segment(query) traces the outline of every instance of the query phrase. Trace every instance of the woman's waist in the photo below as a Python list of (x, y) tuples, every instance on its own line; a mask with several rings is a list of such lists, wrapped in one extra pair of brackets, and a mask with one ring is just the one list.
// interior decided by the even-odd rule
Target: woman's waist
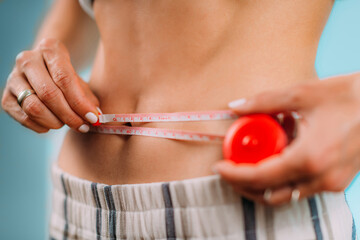
[[(220, 142), (201, 142), (181, 141), (169, 139), (160, 139), (147, 136), (130, 136), (108, 135), (96, 133), (84, 134), (69, 132), (65, 140), (60, 156), (60, 165), (75, 175), (110, 184), (176, 180), (202, 176), (212, 174), (210, 168), (215, 161), (222, 159), (222, 147)], [(295, 83), (283, 81), (264, 81), (262, 85), (255, 86), (251, 83), (242, 82), (238, 83), (225, 79), (214, 86), (208, 86), (189, 88), (185, 84), (182, 88), (169, 85), (148, 85), (148, 89), (142, 90), (135, 94), (126, 92), (126, 85), (118, 90), (123, 94), (116, 94), (117, 90), (108, 85), (104, 88), (94, 89), (100, 100), (100, 107), (104, 114), (125, 113), (163, 113), (197, 111), (226, 110), (228, 102), (235, 99), (249, 96), (268, 89), (279, 87), (284, 87)], [(161, 128), (224, 135), (231, 124), (234, 120), (219, 120), (215, 121), (133, 123), (131, 125), (156, 129)]]
[[(176, 180), (211, 175), (211, 165), (222, 158), (222, 148), (220, 142), (195, 142), (153, 138), (148, 136), (129, 136), (95, 133), (83, 134), (70, 131), (65, 139), (58, 163), (67, 171), (77, 176), (98, 182), (102, 182), (110, 184), (147, 182)], [(107, 89), (93, 89), (100, 99), (100, 108), (104, 114), (163, 113), (215, 110), (221, 110), (228, 109), (227, 102), (234, 100), (226, 94), (226, 90), (219, 89), (217, 94), (215, 90), (205, 89), (195, 89), (173, 88), (169, 86), (149, 86), (149, 89), (140, 91), (136, 94), (131, 94), (131, 87), (128, 93), (125, 89), (118, 89), (123, 94), (116, 94), (117, 90), (107, 85)], [(224, 135), (233, 120), (218, 120), (216, 121), (132, 123), (132, 126), (156, 129), (165, 129), (191, 131), (203, 133)], [(244, 93), (239, 92), (233, 96), (242, 97)], [(105, 93), (111, 89), (112, 93)]]
[[(64, 141), (59, 157), (59, 165), (66, 171), (76, 176), (94, 181), (109, 184), (136, 183), (179, 180), (184, 179), (211, 175), (211, 165), (218, 160), (222, 159), (222, 146), (221, 142), (195, 142), (156, 138), (145, 136), (127, 136), (96, 134), (91, 133), (87, 134), (82, 134), (69, 131)], [(188, 129), (195, 129), (194, 125), (186, 128)], [(213, 133), (217, 129), (212, 129)], [(203, 130), (196, 129), (198, 132)]]

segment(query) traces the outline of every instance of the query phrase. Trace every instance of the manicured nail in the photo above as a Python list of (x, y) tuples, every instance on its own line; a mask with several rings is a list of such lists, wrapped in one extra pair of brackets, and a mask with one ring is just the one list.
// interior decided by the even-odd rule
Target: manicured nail
[(83, 133), (87, 133), (89, 130), (90, 129), (88, 125), (85, 124), (81, 125), (78, 129), (79, 131)]
[(298, 120), (302, 118), (302, 117), (298, 112), (292, 111), (291, 114), (294, 119)]
[(241, 99), (236, 100), (229, 103), (228, 104), (229, 108), (236, 108), (242, 105), (246, 102), (246, 99), (245, 98), (241, 98)]
[(99, 107), (96, 107), (96, 108), (100, 114), (104, 114), (103, 113)]
[(93, 113), (92, 112), (88, 112), (85, 116), (85, 117), (89, 122), (93, 124), (97, 122), (98, 121), (98, 117)]

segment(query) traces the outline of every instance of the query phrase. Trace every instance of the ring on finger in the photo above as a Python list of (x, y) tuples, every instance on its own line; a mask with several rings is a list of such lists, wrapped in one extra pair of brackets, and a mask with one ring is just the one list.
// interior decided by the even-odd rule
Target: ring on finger
[(31, 95), (36, 93), (35, 92), (35, 91), (31, 89), (24, 89), (26, 90), (21, 91), (18, 96), (17, 99), (17, 101), (20, 107), (21, 107), (22, 103), (25, 99), (26, 98)]

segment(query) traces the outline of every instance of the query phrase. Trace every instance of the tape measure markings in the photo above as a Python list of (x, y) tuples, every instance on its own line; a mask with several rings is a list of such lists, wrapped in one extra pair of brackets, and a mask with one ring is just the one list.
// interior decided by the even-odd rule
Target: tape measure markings
[(179, 130), (159, 128), (138, 127), (120, 126), (114, 126), (102, 125), (95, 127), (91, 127), (91, 131), (106, 134), (132, 135), (142, 136), (146, 136), (162, 138), (181, 140), (192, 141), (217, 141), (222, 142), (225, 136), (223, 135), (208, 134), (190, 131)]
[[(99, 123), (115, 123), (148, 122), (175, 122), (198, 121), (227, 120), (238, 119), (239, 115), (235, 114), (232, 110), (216, 110), (214, 111), (184, 112), (164, 113), (141, 113), (119, 114), (101, 114), (99, 117)], [(192, 141), (223, 141), (225, 136), (221, 135), (210, 134), (191, 131), (169, 129), (159, 128), (139, 127), (112, 125), (107, 125), (99, 124), (99, 125), (91, 127), (90, 131), (106, 134), (133, 135), (142, 136), (146, 136), (179, 140)], [(278, 119), (282, 119), (284, 117), (278, 116)]]
[(203, 121), (220, 120), (224, 120), (237, 119), (239, 116), (230, 110), (219, 110), (215, 111), (190, 112), (161, 113), (145, 113), (123, 114), (103, 114), (99, 116), (99, 123), (124, 122), (172, 122), (195, 121)]

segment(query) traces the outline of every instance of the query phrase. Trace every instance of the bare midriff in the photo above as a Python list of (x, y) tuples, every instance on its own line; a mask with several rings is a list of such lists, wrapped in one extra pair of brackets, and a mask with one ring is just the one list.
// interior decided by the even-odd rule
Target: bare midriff
[[(307, 1), (299, 0), (182, 0), (178, 1), (158, 0), (147, 1), (139, 0), (96, 0), (94, 4), (95, 19), (101, 36), (89, 84), (100, 101), (102, 113), (138, 113), (195, 111), (228, 109), (228, 102), (264, 91), (292, 86), (299, 83), (318, 80), (314, 65), (319, 39), (333, 4), (332, 0)], [(133, 136), (107, 135), (95, 133), (82, 134), (70, 130), (66, 136), (58, 160), (59, 166), (67, 172), (74, 175), (91, 181), (112, 184), (141, 183), (178, 180), (212, 175), (211, 165), (222, 158), (222, 143), (204, 143), (180, 141), (141, 136)], [(203, 132), (224, 134), (232, 121), (213, 121), (215, 122), (171, 123), (138, 123), (133, 125), (139, 126), (193, 130)]]

